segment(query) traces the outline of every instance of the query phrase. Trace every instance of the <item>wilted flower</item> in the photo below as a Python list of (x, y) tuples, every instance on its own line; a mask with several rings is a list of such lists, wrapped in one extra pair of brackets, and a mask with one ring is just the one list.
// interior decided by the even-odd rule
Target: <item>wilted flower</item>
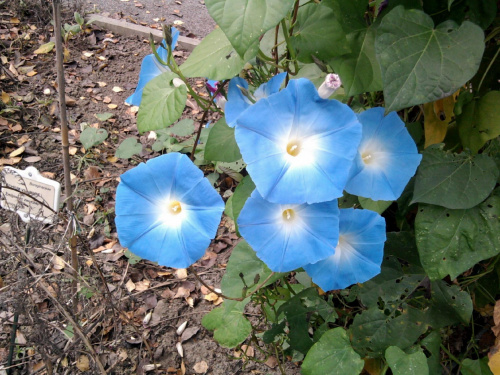
[(402, 193), (410, 178), (414, 175), (422, 157), (418, 152), (415, 143), (408, 132), (404, 124), (394, 111), (384, 117), (384, 108), (378, 107), (367, 110), (357, 116), (362, 125), (363, 132), (361, 142), (358, 149), (358, 153), (351, 168), (349, 180), (345, 188), (348, 193), (376, 200), (384, 200), (389, 201), (398, 199)]
[(347, 106), (335, 100), (327, 100), (320, 98), (314, 85), (308, 79), (292, 80), (285, 89), (267, 98), (262, 99), (244, 112), (237, 120), (235, 136), (248, 171), (261, 195), (267, 200), (277, 203), (290, 203), (297, 204), (330, 201), (341, 196), (361, 138), (361, 125), (353, 111)]
[(263, 199), (256, 189), (247, 200), (238, 218), (238, 226), (241, 234), (256, 252), (258, 257), (273, 271), (280, 272), (291, 271), (306, 264), (316, 262), (333, 254), (335, 246), (338, 241), (338, 215), (339, 211), (337, 200), (309, 205), (278, 204), (269, 202)]
[[(207, 83), (206, 83), (210, 96), (213, 96), (217, 91), (219, 87), (219, 81), (211, 80), (207, 80)], [(227, 100), (221, 92), (219, 92), (214, 99), (215, 99), (215, 103), (220, 109), (224, 111)]]
[(324, 99), (328, 99), (332, 94), (339, 89), (342, 83), (340, 77), (336, 74), (327, 74), (325, 78), (325, 80), (318, 89), (318, 93), (320, 97)]
[(202, 256), (216, 233), (224, 206), (222, 199), (202, 173), (186, 156), (178, 153), (169, 153), (143, 163), (123, 174), (116, 195), (116, 225), (121, 244), (140, 257), (157, 262), (161, 265), (177, 268), (186, 268)]
[[(136, 106), (140, 106), (143, 90), (146, 84), (154, 78), (161, 74), (171, 70), (166, 66), (165, 66), (158, 61), (154, 54), (150, 54), (145, 56), (142, 62), (139, 76), (139, 80), (135, 92), (125, 100), (125, 103)], [(164, 40), (161, 45), (158, 47), (157, 52), (160, 58), (165, 62), (168, 60), (168, 51)], [(173, 42), (172, 45), (172, 50), (176, 46), (179, 35), (179, 31), (173, 27), (171, 29)]]
[[(273, 94), (278, 92), (286, 76), (286, 73), (280, 73), (270, 79), (267, 83), (260, 85), (258, 89), (253, 94), (253, 95), (248, 92), (248, 83), (243, 79), (239, 77), (235, 77), (229, 82), (227, 99), (227, 103), (225, 109), (225, 114), (226, 122), (230, 127), (234, 127), (239, 116), (249, 107), (254, 103)], [(246, 91), (247, 95), (245, 95), (241, 90)], [(249, 99), (248, 95), (252, 98), (253, 102)]]
[(313, 264), (308, 264), (303, 267), (315, 283), (325, 291), (337, 289), (343, 289), (353, 284), (365, 282), (380, 273), (380, 268), (383, 258), (383, 250), (386, 237), (386, 226), (384, 218), (375, 212), (367, 210), (349, 208), (340, 210), (339, 238), (334, 255)]

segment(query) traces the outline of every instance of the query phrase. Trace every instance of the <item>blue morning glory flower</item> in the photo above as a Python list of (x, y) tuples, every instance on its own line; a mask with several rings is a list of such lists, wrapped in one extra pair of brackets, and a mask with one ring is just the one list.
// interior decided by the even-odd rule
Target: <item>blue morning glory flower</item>
[[(225, 108), (225, 113), (226, 123), (231, 127), (235, 127), (237, 118), (249, 107), (253, 104), (242, 92), (240, 88), (241, 87), (248, 90), (248, 83), (243, 79), (239, 77), (235, 77), (230, 81), (228, 86), (227, 101)], [(266, 98), (273, 94), (278, 92), (286, 76), (286, 73), (280, 73), (270, 79), (267, 83), (263, 84), (254, 92), (253, 96), (255, 103), (261, 99)]]
[(258, 257), (273, 271), (280, 272), (289, 272), (306, 264), (316, 262), (334, 254), (335, 246), (338, 241), (338, 218), (339, 212), (337, 200), (309, 205), (279, 204), (269, 202), (263, 199), (256, 189), (247, 200), (238, 218), (238, 225), (240, 233), (256, 252)]
[(157, 262), (161, 265), (177, 268), (186, 268), (202, 257), (216, 233), (224, 207), (222, 199), (202, 173), (185, 155), (178, 153), (169, 153), (143, 163), (123, 174), (116, 195), (116, 223), (118, 235), (121, 244), (140, 257)]
[(346, 105), (334, 100), (321, 99), (313, 83), (303, 78), (296, 80), (291, 80), (286, 88), (271, 96), (263, 99), (247, 109), (238, 119), (235, 134), (236, 140), (244, 160), (247, 165), (247, 169), (259, 192), (265, 199), (277, 203), (292, 203), (297, 204), (330, 201), (341, 196), (361, 138), (361, 125), (353, 111)]
[(345, 288), (353, 284), (365, 282), (380, 273), (380, 268), (383, 258), (384, 243), (386, 239), (386, 226), (384, 218), (374, 211), (350, 208), (340, 210), (339, 238), (334, 255), (313, 264), (308, 264), (303, 267), (312, 280), (325, 291)]
[[(156, 58), (154, 54), (150, 54), (145, 56), (142, 62), (139, 76), (139, 80), (135, 92), (125, 100), (126, 103), (131, 105), (140, 106), (143, 90), (145, 85), (154, 78), (163, 73), (171, 70), (166, 66), (162, 65)], [(164, 40), (161, 45), (158, 47), (157, 52), (161, 59), (166, 62), (168, 58), (168, 51)], [(180, 33), (176, 28), (172, 27), (171, 29), (172, 37), (172, 49), (175, 48)]]
[(422, 157), (418, 152), (416, 145), (397, 113), (393, 111), (384, 117), (384, 108), (376, 107), (357, 115), (363, 130), (362, 139), (350, 173), (350, 177), (345, 189), (348, 193), (376, 200), (382, 200), (391, 201), (399, 198), (411, 177), (415, 174)]

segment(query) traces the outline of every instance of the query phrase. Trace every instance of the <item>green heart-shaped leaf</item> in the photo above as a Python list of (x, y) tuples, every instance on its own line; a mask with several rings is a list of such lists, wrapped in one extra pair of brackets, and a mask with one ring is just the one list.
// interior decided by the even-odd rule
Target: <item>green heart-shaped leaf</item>
[(403, 6), (398, 6), (388, 13), (382, 20), (377, 32), (375, 44), (375, 49), (381, 69), (387, 112), (394, 111), (411, 106), (433, 101), (450, 95), (472, 78), (478, 69), (484, 49), (484, 34), (480, 27), (468, 21), (463, 22), (459, 28), (453, 21), (447, 21), (434, 28), (434, 24), (430, 16), (421, 11), (413, 9), (407, 10)]

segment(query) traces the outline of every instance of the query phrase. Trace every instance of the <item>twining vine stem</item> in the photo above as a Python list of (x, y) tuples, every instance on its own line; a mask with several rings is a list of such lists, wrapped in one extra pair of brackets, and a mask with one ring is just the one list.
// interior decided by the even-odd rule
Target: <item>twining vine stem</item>
[(260, 284), (256, 287), (256, 289), (244, 297), (236, 298), (226, 296), (223, 294), (216, 291), (211, 287), (203, 281), (197, 273), (193, 266), (189, 266), (189, 268), (188, 268), (193, 274), (197, 280), (211, 292), (224, 299), (232, 300), (237, 301), (242, 301), (245, 299), (250, 297), (258, 291), (274, 276), (275, 272), (273, 272)]

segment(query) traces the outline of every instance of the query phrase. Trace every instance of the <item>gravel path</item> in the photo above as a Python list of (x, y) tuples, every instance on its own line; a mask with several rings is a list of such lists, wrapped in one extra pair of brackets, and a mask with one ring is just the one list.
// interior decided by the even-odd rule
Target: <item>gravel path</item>
[(182, 35), (195, 38), (202, 39), (215, 27), (215, 23), (209, 15), (203, 0), (83, 0), (84, 7), (87, 12), (97, 13), (108, 17), (125, 19), (129, 21), (132, 19), (140, 23), (144, 23), (151, 24), (159, 22), (168, 24), (172, 24), (176, 21), (182, 21), (183, 23), (180, 28)]

